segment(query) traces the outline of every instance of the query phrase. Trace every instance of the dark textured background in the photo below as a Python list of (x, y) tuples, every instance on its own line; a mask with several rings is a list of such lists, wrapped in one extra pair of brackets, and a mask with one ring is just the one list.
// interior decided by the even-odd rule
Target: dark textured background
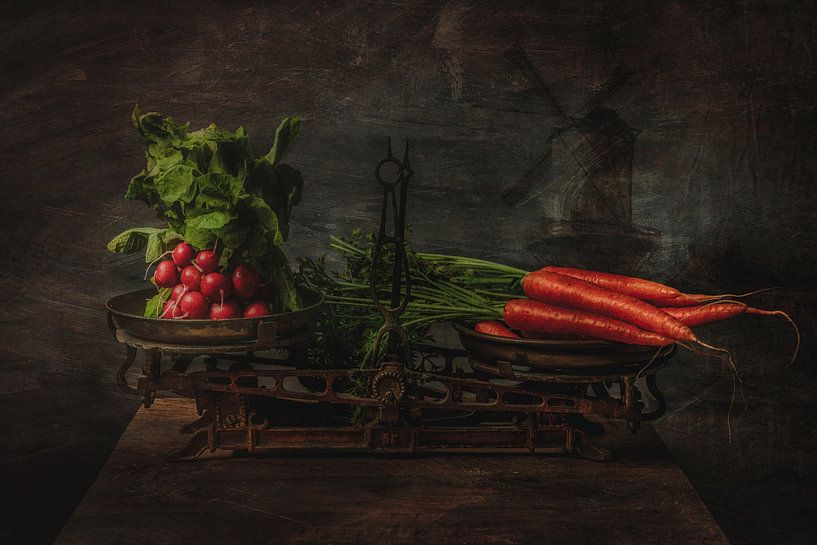
[[(123, 355), (106, 330), (102, 305), (106, 297), (140, 286), (141, 259), (108, 255), (104, 243), (124, 228), (154, 221), (145, 207), (121, 199), (128, 180), (143, 165), (143, 145), (128, 119), (134, 103), (201, 126), (213, 121), (228, 128), (245, 125), (259, 150), (268, 147), (273, 129), (285, 114), (304, 117), (302, 136), (288, 161), (302, 171), (308, 185), (288, 247), (292, 255), (321, 253), (331, 232), (374, 223), (378, 203), (370, 175), (387, 135), (412, 138), (416, 174), (409, 207), (417, 245), (427, 249), (481, 255), (531, 267), (548, 259), (567, 261), (578, 257), (552, 249), (541, 233), (564, 181), (575, 175), (576, 164), (557, 160), (527, 182), (533, 198), (515, 209), (502, 201), (503, 191), (518, 184), (538, 161), (553, 130), (585, 116), (592, 101), (613, 111), (637, 133), (632, 159), (632, 224), (649, 233), (647, 249), (623, 262), (615, 244), (628, 248), (628, 234), (602, 240), (599, 250), (578, 256), (600, 267), (631, 270), (693, 290), (737, 291), (772, 285), (790, 288), (759, 298), (757, 303), (792, 310), (803, 329), (804, 346), (795, 368), (784, 369), (794, 338), (783, 321), (748, 317), (705, 329), (704, 338), (732, 350), (745, 379), (744, 395), (733, 408), (733, 443), (726, 444), (726, 418), (731, 390), (730, 374), (717, 361), (683, 353), (663, 375), (671, 411), (656, 427), (734, 544), (812, 542), (817, 505), (815, 453), (814, 328), (809, 316), (815, 305), (817, 128), (815, 10), (809, 2), (522, 2), (188, 2), (5, 2), (0, 13), (0, 296), (5, 310), (0, 331), (0, 543), (47, 543), (52, 539), (105, 460), (138, 403), (115, 390), (112, 371)], [(559, 112), (530, 72), (507, 54), (514, 45), (523, 48), (563, 111)]]

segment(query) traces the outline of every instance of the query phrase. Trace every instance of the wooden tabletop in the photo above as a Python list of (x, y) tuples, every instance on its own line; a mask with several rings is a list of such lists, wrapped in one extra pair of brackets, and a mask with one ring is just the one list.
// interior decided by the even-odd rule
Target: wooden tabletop
[(616, 445), (618, 456), (614, 462), (598, 463), (567, 457), (536, 455), (444, 455), (392, 458), (353, 455), (339, 456), (317, 455), (216, 458), (182, 463), (167, 463), (163, 455), (186, 440), (177, 430), (196, 416), (190, 399), (161, 398), (149, 409), (140, 409), (120, 440), (108, 462), (56, 541), (57, 545), (151, 545), (330, 544), (607, 544), (727, 544), (725, 537), (680, 468), (673, 462), (651, 426), (631, 435), (623, 425), (611, 428), (606, 441)]

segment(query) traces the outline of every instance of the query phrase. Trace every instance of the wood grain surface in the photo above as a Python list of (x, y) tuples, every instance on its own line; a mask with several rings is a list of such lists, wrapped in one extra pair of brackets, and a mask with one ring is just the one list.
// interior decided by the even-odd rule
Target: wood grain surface
[[(104, 244), (123, 229), (156, 222), (145, 206), (122, 199), (128, 181), (144, 164), (144, 145), (129, 123), (135, 103), (200, 127), (213, 122), (231, 129), (243, 124), (258, 151), (268, 147), (278, 121), (287, 114), (303, 116), (303, 132), (287, 161), (304, 172), (304, 202), (295, 210), (288, 252), (293, 256), (323, 253), (330, 233), (375, 225), (378, 202), (371, 176), (388, 137), (412, 139), (414, 180), (407, 212), (418, 248), (487, 257), (523, 267), (576, 261), (606, 269), (636, 272), (692, 291), (737, 292), (772, 286), (787, 288), (754, 299), (755, 304), (791, 311), (802, 328), (804, 345), (794, 368), (784, 368), (793, 348), (792, 330), (781, 320), (749, 316), (701, 329), (701, 338), (731, 350), (743, 377), (743, 391), (729, 413), (733, 379), (721, 361), (684, 352), (660, 377), (671, 407), (656, 429), (734, 544), (811, 543), (817, 512), (817, 452), (815, 350), (817, 131), (815, 6), (797, 1), (739, 2), (581, 2), (410, 0), (405, 1), (201, 0), (193, 1), (9, 0), (0, 6), (0, 299), (4, 311), (0, 333), (0, 542), (49, 544), (94, 479), (136, 409), (136, 401), (115, 390), (114, 370), (124, 355), (106, 330), (102, 303), (113, 295), (144, 287), (142, 258), (109, 255)], [(580, 230), (606, 207), (584, 191), (585, 171), (598, 183), (627, 185), (602, 194), (624, 201), (611, 228)], [(519, 47), (526, 53), (533, 71), (512, 54)], [(553, 227), (565, 227), (575, 237), (553, 237)], [(727, 441), (727, 413), (731, 415), (732, 443)]]
[(680, 468), (674, 463), (650, 426), (633, 435), (623, 425), (613, 428), (607, 443), (620, 446), (619, 460), (605, 464), (569, 458), (524, 455), (447, 455), (400, 458), (360, 456), (277, 456), (178, 463), (164, 462), (162, 454), (186, 440), (177, 430), (196, 416), (193, 401), (170, 397), (137, 412), (102, 471), (56, 541), (56, 545), (105, 545), (202, 543), (221, 544), (424, 544), (600, 544), (727, 545), (726, 539)]

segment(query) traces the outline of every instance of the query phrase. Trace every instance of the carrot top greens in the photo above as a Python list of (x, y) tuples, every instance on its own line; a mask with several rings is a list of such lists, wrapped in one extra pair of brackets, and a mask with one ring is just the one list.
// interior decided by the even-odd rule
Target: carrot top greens
[[(312, 358), (317, 365), (325, 367), (347, 367), (368, 366), (384, 354), (372, 354), (375, 337), (384, 320), (373, 305), (370, 279), (374, 274), (378, 296), (387, 306), (391, 296), (391, 278), (394, 261), (393, 247), (386, 246), (378, 267), (373, 266), (373, 254), (376, 243), (374, 234), (364, 234), (357, 228), (349, 237), (332, 235), (330, 246), (342, 260), (338, 271), (331, 271), (325, 257), (301, 259), (297, 280), (305, 285), (323, 292), (327, 303), (322, 310), (311, 342)], [(416, 252), (406, 243), (411, 279), (411, 298), (400, 321), (412, 342), (430, 340), (429, 328), (437, 323), (461, 319), (479, 320), (500, 318), (505, 301), (521, 296), (520, 282), (523, 271), (487, 261), (470, 258)], [(385, 353), (386, 342), (380, 347)]]

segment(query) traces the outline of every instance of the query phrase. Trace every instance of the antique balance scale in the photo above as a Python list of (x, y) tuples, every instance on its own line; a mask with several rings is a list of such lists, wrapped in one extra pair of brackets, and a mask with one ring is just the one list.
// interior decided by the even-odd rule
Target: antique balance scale
[[(344, 450), (384, 453), (523, 451), (534, 453), (573, 453), (590, 460), (607, 461), (613, 453), (596, 445), (590, 437), (604, 430), (585, 416), (625, 420), (632, 431), (666, 412), (666, 400), (656, 386), (655, 374), (675, 352), (674, 344), (656, 353), (654, 348), (624, 345), (598, 340), (561, 340), (509, 339), (476, 333), (465, 324), (454, 323), (464, 349), (427, 345), (410, 345), (398, 319), (411, 297), (411, 281), (404, 244), (405, 220), (408, 183), (413, 174), (408, 159), (408, 145), (402, 161), (393, 156), (389, 142), (387, 156), (376, 166), (376, 177), (383, 190), (383, 205), (374, 262), (378, 262), (385, 245), (393, 245), (396, 254), (389, 308), (373, 296), (373, 302), (385, 319), (375, 342), (388, 342), (388, 356), (366, 369), (310, 369), (306, 352), (311, 326), (323, 298), (319, 293), (303, 292), (304, 309), (262, 318), (220, 320), (168, 320), (141, 317), (144, 302), (152, 290), (134, 292), (111, 299), (107, 304), (108, 323), (117, 341), (127, 348), (127, 357), (118, 370), (117, 382), (124, 392), (140, 395), (147, 409), (160, 391), (195, 399), (199, 418), (180, 431), (191, 436), (185, 445), (169, 454), (171, 460), (189, 460), (219, 450), (264, 453), (297, 449)], [(145, 360), (135, 388), (127, 384), (126, 375), (141, 351)], [(647, 413), (636, 381), (642, 377), (657, 406)], [(360, 423), (352, 424), (349, 415), (355, 406), (361, 411)]]

